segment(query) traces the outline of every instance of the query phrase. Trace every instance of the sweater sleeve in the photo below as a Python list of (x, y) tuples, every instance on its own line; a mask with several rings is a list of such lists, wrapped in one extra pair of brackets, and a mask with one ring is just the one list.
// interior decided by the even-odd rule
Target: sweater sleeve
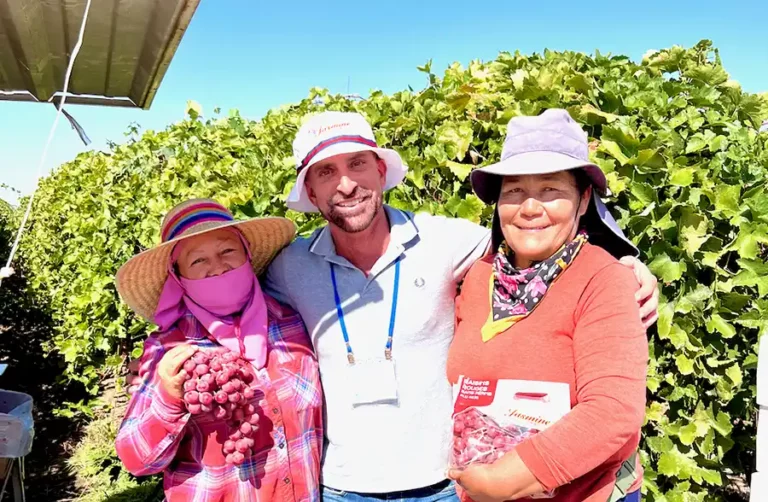
[(156, 336), (150, 336), (145, 342), (140, 368), (141, 386), (132, 397), (117, 436), (116, 443), (117, 454), (127, 469), (134, 475), (141, 476), (159, 473), (165, 470), (175, 456), (190, 417), (182, 401), (165, 392), (156, 373), (157, 366), (167, 350)]
[(644, 419), (648, 347), (647, 338), (639, 317), (638, 306), (633, 296), (637, 286), (630, 270), (617, 263), (604, 267), (595, 275), (585, 289), (574, 313), (573, 353), (576, 382), (576, 404), (568, 414), (552, 426), (519, 445), (517, 451), (521, 459), (544, 487), (549, 490), (573, 481), (598, 467), (624, 447), (640, 430)]

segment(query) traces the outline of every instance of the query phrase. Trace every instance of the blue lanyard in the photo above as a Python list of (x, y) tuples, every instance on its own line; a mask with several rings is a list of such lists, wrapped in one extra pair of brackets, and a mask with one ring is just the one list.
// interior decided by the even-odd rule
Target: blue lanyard
[[(391, 312), (388, 337), (385, 347), (385, 357), (388, 361), (392, 359), (392, 346), (396, 315), (396, 311), (398, 298), (400, 267), (400, 256), (395, 260), (395, 273)], [(355, 363), (354, 353), (351, 346), (338, 291), (335, 273), (335, 265), (331, 262), (330, 268), (337, 314), (341, 328), (346, 347), (348, 360), (351, 365)]]

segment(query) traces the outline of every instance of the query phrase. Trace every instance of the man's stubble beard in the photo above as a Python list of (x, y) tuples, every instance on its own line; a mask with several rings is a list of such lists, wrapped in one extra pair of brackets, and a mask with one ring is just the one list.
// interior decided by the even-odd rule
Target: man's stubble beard
[[(329, 201), (327, 211), (322, 213), (325, 219), (347, 233), (358, 233), (368, 229), (383, 207), (383, 199), (381, 193), (371, 191), (372, 195), (366, 202), (366, 210), (361, 214), (351, 217), (347, 217), (336, 211), (334, 202)], [(354, 193), (349, 198), (354, 198), (358, 194)]]

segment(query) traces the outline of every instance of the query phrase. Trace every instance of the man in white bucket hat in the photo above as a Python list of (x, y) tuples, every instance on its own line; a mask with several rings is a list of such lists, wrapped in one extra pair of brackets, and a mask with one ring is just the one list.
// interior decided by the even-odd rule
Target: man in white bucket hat
[(334, 112), (326, 112), (312, 117), (302, 126), (295, 139), (293, 149), (297, 164), (297, 180), (290, 193), (287, 202), (289, 208), (302, 212), (315, 212), (319, 209), (311, 200), (306, 187), (306, 177), (310, 166), (322, 163), (338, 155), (348, 155), (361, 154), (365, 157), (364, 152), (372, 152), (386, 165), (383, 182), (383, 189), (388, 190), (400, 184), (405, 177), (407, 169), (399, 154), (391, 149), (379, 148), (370, 125), (362, 115), (356, 113)]
[[(286, 203), (293, 210), (308, 212), (319, 211), (329, 223), (308, 238), (296, 240), (278, 256), (269, 268), (264, 287), (271, 295), (295, 308), (302, 315), (317, 354), (326, 401), (326, 447), (322, 470), (323, 497), (333, 501), (352, 496), (357, 499), (399, 499), (429, 501), (457, 498), (454, 486), (446, 477), (451, 441), (452, 392), (446, 377), (447, 352), (454, 332), (454, 300), (458, 284), (473, 263), (490, 251), (491, 231), (468, 221), (401, 211), (383, 204), (383, 192), (400, 184), (408, 171), (397, 151), (378, 147), (370, 124), (358, 113), (326, 112), (310, 117), (298, 132), (293, 145), (299, 175)], [(655, 321), (657, 303), (656, 278), (639, 262), (631, 257), (626, 263), (634, 268), (641, 286), (637, 295), (647, 325)], [(615, 250), (632, 250), (632, 245), (608, 225)], [(609, 216), (602, 203), (591, 210), (604, 222)]]

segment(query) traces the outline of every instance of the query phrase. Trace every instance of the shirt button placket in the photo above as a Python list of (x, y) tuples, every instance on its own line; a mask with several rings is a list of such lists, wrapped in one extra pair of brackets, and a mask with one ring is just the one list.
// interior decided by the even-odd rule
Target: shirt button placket
[(285, 450), (286, 442), (287, 440), (284, 426), (280, 425), (274, 429), (273, 437), (274, 443), (278, 448), (277, 454), (281, 461), (288, 463), (287, 454)]
[[(274, 426), (273, 438), (278, 449), (277, 454), (281, 466), (280, 470), (284, 473), (284, 477), (282, 478), (283, 484), (288, 493), (292, 493), (290, 464), (286, 446), (287, 440), (285, 431), (285, 427), (279, 407), (273, 406), (271, 409), (272, 415), (272, 419)], [(270, 400), (273, 404), (278, 397), (272, 394)]]
[(288, 439), (286, 436), (285, 423), (279, 405), (279, 401), (276, 393), (274, 387), (270, 386), (265, 392), (263, 409), (271, 411), (271, 416), (274, 428), (272, 433), (272, 437), (277, 448), (275, 452), (277, 455), (279, 466), (279, 470), (278, 479), (282, 479), (282, 486), (285, 491), (285, 495), (289, 500), (295, 496), (291, 478), (292, 474), (288, 455)]
[[(284, 450), (285, 448), (286, 439), (285, 426), (282, 419), (279, 408), (275, 406), (272, 409), (273, 417), (273, 421), (275, 428), (274, 433), (274, 437), (275, 443), (280, 450)], [(284, 457), (286, 455), (284, 451), (278, 452), (280, 457)]]

